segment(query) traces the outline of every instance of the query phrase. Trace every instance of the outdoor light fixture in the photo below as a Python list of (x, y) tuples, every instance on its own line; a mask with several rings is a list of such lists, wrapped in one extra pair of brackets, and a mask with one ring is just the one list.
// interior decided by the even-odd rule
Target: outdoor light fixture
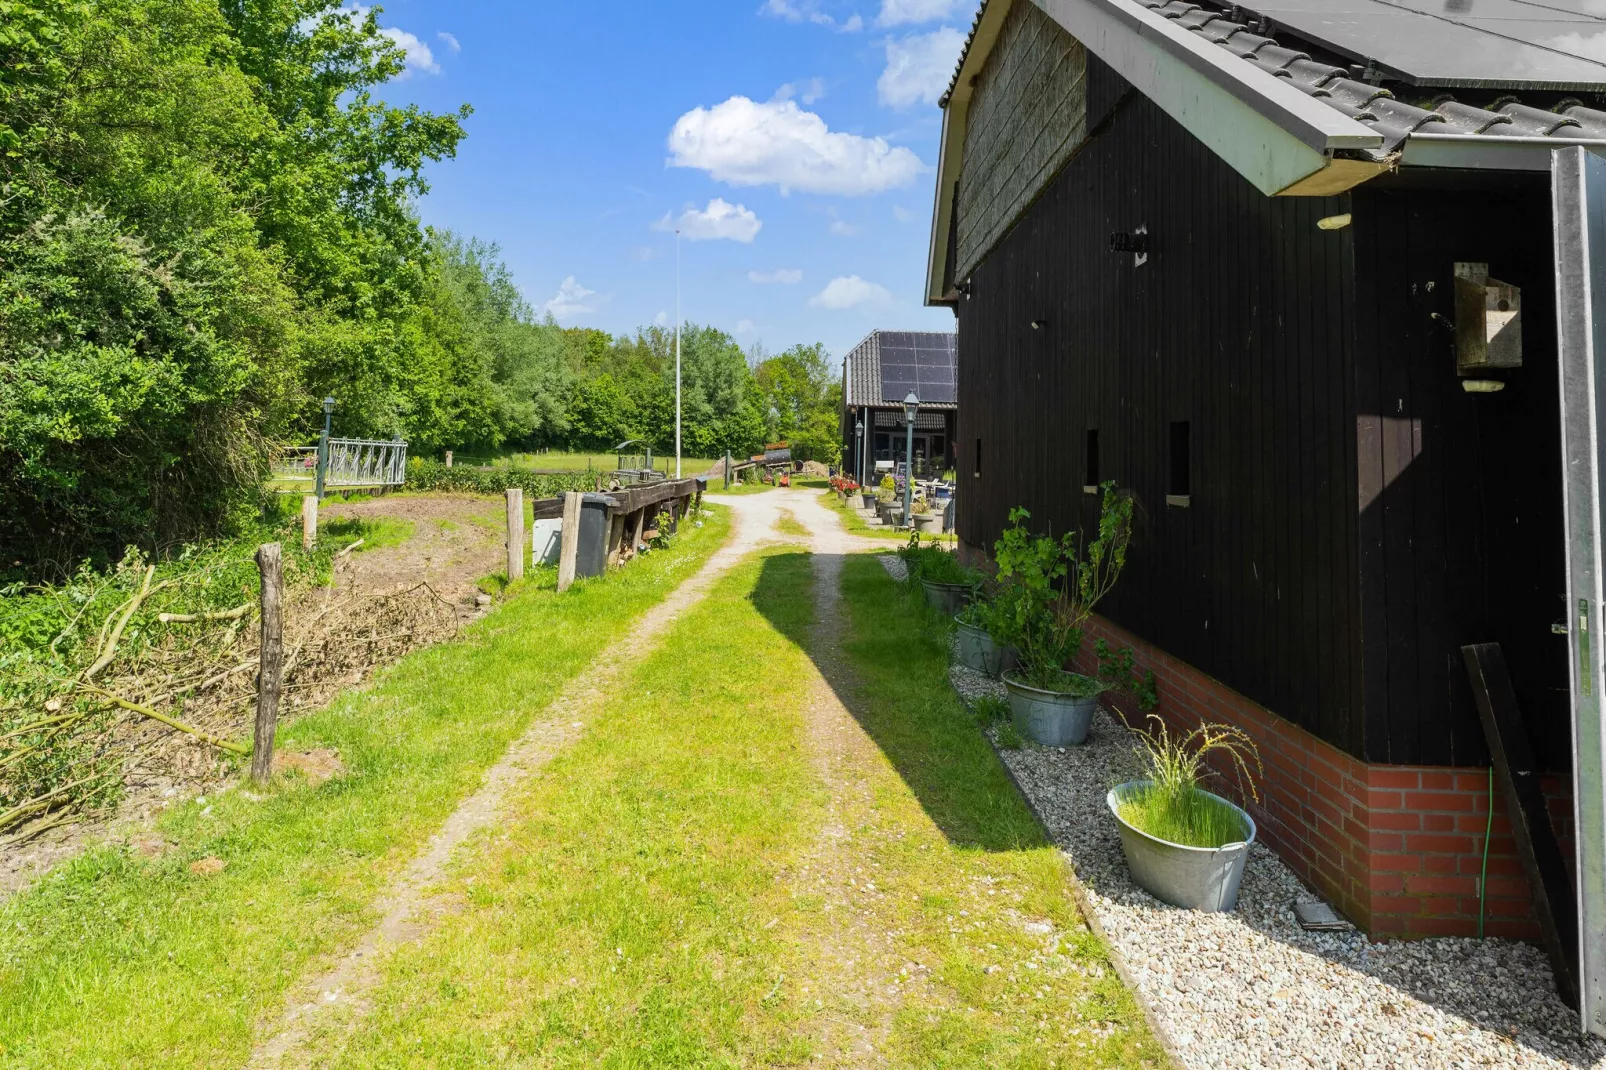
[(331, 396), (326, 396), (322, 403), (322, 407), (325, 417), (324, 427), (319, 441), (315, 487), (315, 497), (321, 501), (324, 496), (327, 470), (329, 459), (329, 444), (332, 413), (335, 407), (335, 399)]
[(857, 446), (855, 469), (857, 480), (862, 486), (864, 482), (864, 425), (862, 419), (856, 418), (854, 428)]
[(903, 401), (906, 423), (905, 482), (904, 509), (904, 523), (912, 527), (913, 443), (913, 432), (920, 402), (915, 392), (911, 390)]
[(1032, 330), (1039, 330), (1046, 326), (1048, 321), (1045, 319), (1035, 319), (1029, 322)]

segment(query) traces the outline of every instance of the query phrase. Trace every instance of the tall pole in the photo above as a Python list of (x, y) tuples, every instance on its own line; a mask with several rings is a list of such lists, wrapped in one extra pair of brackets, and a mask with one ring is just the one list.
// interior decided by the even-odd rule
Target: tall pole
[(682, 479), (681, 462), (681, 444), (682, 422), (681, 391), (681, 296), (680, 269), (680, 231), (677, 227), (676, 232), (676, 301), (675, 324), (675, 383), (676, 429), (675, 438), (676, 470), (675, 475), (677, 480)]

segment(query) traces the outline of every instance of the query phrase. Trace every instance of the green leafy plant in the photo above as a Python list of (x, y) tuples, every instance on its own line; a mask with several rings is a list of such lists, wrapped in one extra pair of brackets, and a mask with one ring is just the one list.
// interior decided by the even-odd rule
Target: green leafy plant
[(999, 724), (996, 736), (998, 747), (1007, 750), (1020, 750), (1024, 744), (1024, 740), (1012, 721), (1006, 719)]
[(1140, 750), (1148, 776), (1148, 784), (1130, 793), (1119, 805), (1120, 818), (1145, 833), (1168, 842), (1196, 847), (1215, 848), (1242, 841), (1248, 832), (1238, 812), (1201, 788), (1201, 780), (1216, 774), (1205, 761), (1212, 754), (1221, 756), (1236, 774), (1241, 788), (1252, 798), (1259, 801), (1254, 778), (1264, 772), (1257, 748), (1245, 732), (1233, 726), (1205, 723), (1181, 737), (1173, 737), (1164, 721), (1151, 713), (1151, 728), (1142, 733), (1143, 743)]
[(1015, 644), (1023, 664), (1016, 677), (1024, 684), (1057, 693), (1090, 696), (1128, 682), (1122, 678), (1109, 681), (1065, 671), (1064, 666), (1080, 652), (1085, 626), (1098, 603), (1111, 591), (1123, 569), (1131, 539), (1133, 502), (1111, 482), (1105, 482), (1097, 536), (1087, 542), (1078, 528), (1058, 538), (1033, 534), (1024, 526), (1031, 513), (1018, 507), (1010, 511), (1010, 526), (994, 545), (1002, 598), (995, 598), (994, 640)]
[(662, 508), (657, 514), (653, 523), (656, 533), (651, 541), (651, 546), (655, 549), (668, 549), (673, 546), (677, 537), (676, 524), (674, 517), (668, 508)]

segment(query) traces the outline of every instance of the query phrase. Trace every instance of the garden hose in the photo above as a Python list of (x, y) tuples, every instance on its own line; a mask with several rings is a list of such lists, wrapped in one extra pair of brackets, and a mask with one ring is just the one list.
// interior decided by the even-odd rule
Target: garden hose
[(1488, 811), (1479, 890), (1480, 909), (1477, 934), (1479, 939), (1484, 938), (1484, 929), (1487, 873), (1490, 839), (1492, 835), (1492, 826), (1494, 799), (1494, 774), (1492, 764), (1488, 776)]

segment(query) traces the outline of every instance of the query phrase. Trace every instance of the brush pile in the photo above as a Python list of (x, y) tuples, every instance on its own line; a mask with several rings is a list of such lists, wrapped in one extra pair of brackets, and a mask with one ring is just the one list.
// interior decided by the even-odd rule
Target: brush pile
[[(229, 775), (235, 762), (248, 756), (256, 695), (259, 581), (250, 545), (234, 544), (156, 566), (133, 551), (109, 574), (86, 569), (59, 587), (0, 589), (0, 847), (15, 845), (58, 827), (108, 810), (132, 791), (205, 784)], [(382, 591), (361, 591), (342, 579), (351, 557), (324, 550), (306, 554), (285, 547), (285, 663), (281, 717), (322, 705), (339, 689), (356, 683), (415, 648), (456, 634), (460, 612), (425, 584)]]

